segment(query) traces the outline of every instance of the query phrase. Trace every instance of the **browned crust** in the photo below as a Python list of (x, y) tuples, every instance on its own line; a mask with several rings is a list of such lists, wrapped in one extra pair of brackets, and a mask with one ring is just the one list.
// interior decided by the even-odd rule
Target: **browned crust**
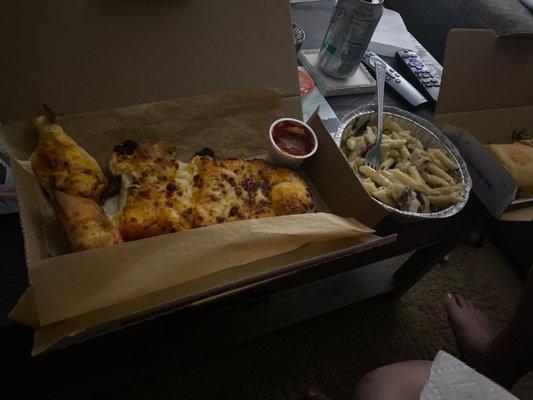
[(118, 230), (114, 227), (105, 213), (102, 207), (93, 200), (71, 195), (54, 189), (52, 202), (56, 211), (57, 215), (67, 234), (74, 250), (85, 250), (117, 244), (123, 242)]
[[(130, 153), (114, 154), (111, 163), (116, 174), (124, 173), (132, 178), (132, 185), (127, 189), (126, 201), (118, 222), (122, 236), (127, 241), (178, 231), (207, 226), (224, 222), (284, 215), (314, 212), (314, 202), (304, 180), (291, 170), (273, 166), (263, 159), (218, 159), (213, 152), (204, 150), (193, 157), (190, 164), (181, 164), (180, 168), (174, 155), (172, 146), (166, 142), (158, 142), (152, 145), (140, 144)], [(173, 183), (179, 168), (189, 171), (188, 180)], [(191, 193), (191, 197), (181, 197), (182, 192)], [(170, 183), (173, 190), (167, 190)]]

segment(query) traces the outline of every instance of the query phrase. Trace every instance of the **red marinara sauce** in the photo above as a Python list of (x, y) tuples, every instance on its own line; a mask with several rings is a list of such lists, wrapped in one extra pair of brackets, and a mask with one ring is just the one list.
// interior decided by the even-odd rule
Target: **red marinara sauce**
[(308, 129), (301, 125), (291, 121), (282, 121), (273, 128), (272, 135), (274, 141), (280, 150), (291, 155), (298, 156), (304, 156), (312, 152), (315, 147), (315, 140), (312, 134), (308, 130)]

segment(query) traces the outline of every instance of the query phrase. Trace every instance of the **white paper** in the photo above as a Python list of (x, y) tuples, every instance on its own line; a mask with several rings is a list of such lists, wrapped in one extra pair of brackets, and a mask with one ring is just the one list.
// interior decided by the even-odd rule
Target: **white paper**
[(454, 357), (443, 351), (439, 351), (432, 365), (430, 375), (422, 391), (420, 398), (422, 400), (450, 400), (454, 399), (483, 400), (518, 400), (517, 398), (500, 386)]
[(415, 51), (415, 47), (411, 35), (408, 31), (401, 16), (397, 12), (384, 8), (382, 16), (371, 39), (368, 50), (383, 56), (394, 57), (396, 52), (399, 50), (407, 49)]

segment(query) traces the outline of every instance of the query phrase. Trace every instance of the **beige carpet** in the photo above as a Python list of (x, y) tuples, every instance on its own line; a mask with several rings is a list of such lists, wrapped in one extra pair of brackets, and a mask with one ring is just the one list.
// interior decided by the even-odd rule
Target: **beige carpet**
[[(468, 296), (488, 314), (496, 329), (505, 325), (518, 301), (522, 282), (490, 240), (479, 250), (464, 245), (455, 250), (446, 264), (437, 266), (400, 300), (395, 304), (380, 304), (375, 302), (349, 307), (309, 321), (216, 355), (138, 382), (98, 397), (104, 399), (300, 399), (305, 388), (312, 385), (323, 390), (337, 400), (349, 399), (358, 379), (372, 369), (385, 364), (408, 359), (432, 359), (440, 348), (457, 356), (458, 350), (446, 320), (441, 300), (445, 292), (459, 292)], [(533, 400), (533, 372), (516, 384), (513, 392), (521, 399)]]

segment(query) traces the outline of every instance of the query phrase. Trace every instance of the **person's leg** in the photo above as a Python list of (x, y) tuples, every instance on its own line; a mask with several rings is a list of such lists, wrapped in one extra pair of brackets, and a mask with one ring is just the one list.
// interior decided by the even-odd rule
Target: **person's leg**
[(444, 302), (449, 321), (457, 340), (466, 362), (483, 374), (505, 387), (509, 388), (523, 375), (533, 368), (533, 269), (530, 269), (525, 285), (520, 302), (510, 323), (500, 334), (494, 337), (490, 331), (487, 317), (468, 300), (459, 295), (446, 294)]
[(418, 400), (422, 390), (429, 376), (432, 363), (428, 361), (413, 360), (387, 365), (376, 369), (367, 374), (357, 383), (354, 400)]

